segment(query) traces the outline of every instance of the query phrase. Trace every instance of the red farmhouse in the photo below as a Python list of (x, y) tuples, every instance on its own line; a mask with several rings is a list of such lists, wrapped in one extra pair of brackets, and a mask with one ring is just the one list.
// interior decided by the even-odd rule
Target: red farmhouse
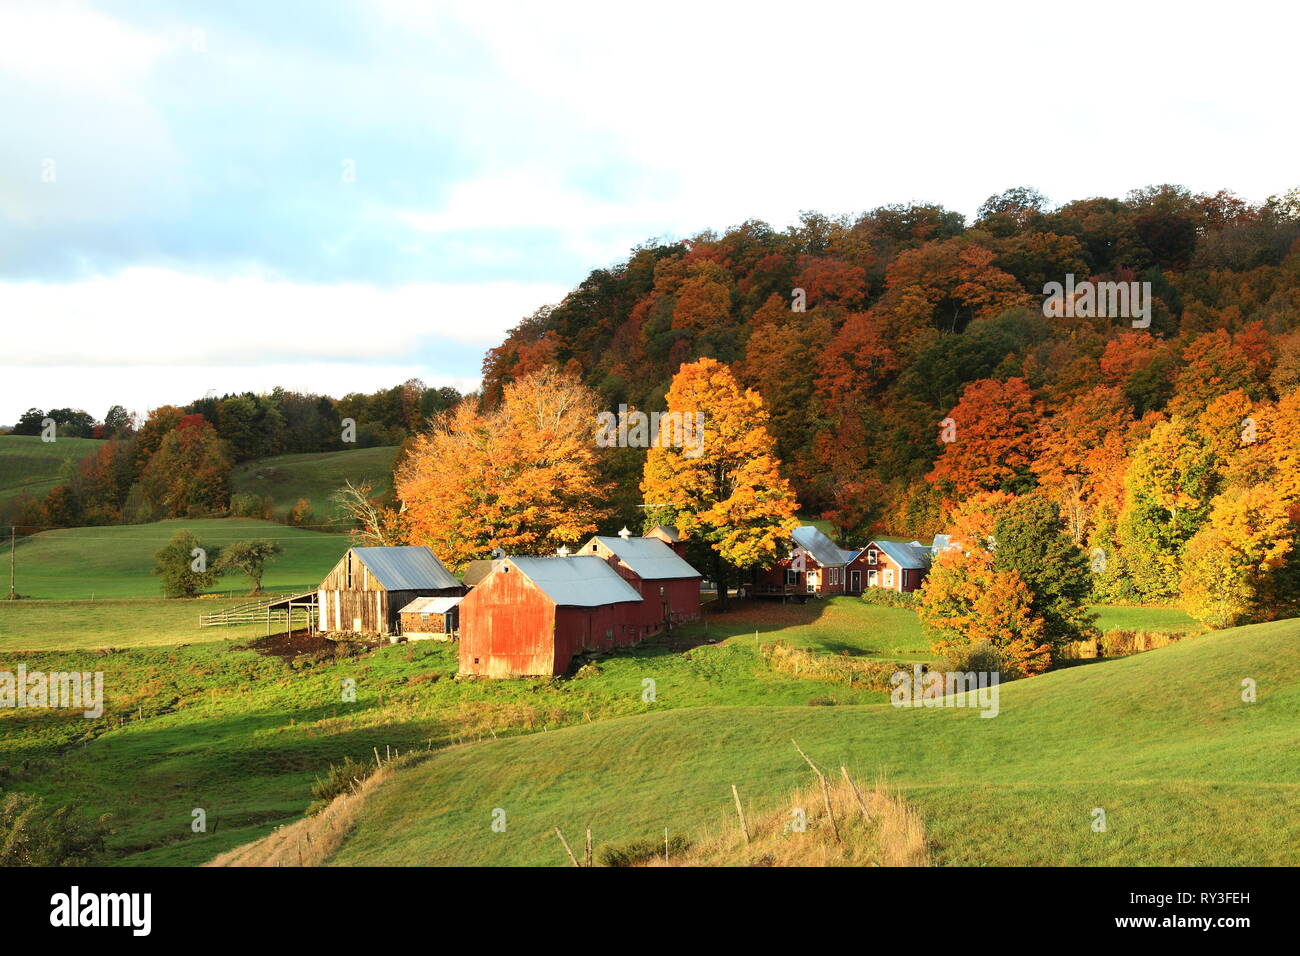
[(460, 604), (460, 674), (499, 677), (558, 675), (566, 672), (574, 655), (585, 650), (603, 650), (636, 642), (632, 626), (641, 620), (641, 595), (597, 554), (560, 557), (512, 557), (500, 559), (495, 568), (478, 582)]
[(755, 570), (754, 579), (754, 593), (760, 595), (804, 595), (811, 594), (819, 596), (861, 592), (860, 578), (855, 580), (847, 572), (857, 556), (858, 551), (841, 549), (815, 526), (799, 526), (791, 535), (792, 549), (789, 556), (779, 561), (772, 568)]
[(701, 575), (661, 538), (653, 537), (632, 538), (626, 529), (616, 537), (596, 536), (581, 547), (580, 555), (594, 554), (606, 560), (615, 571), (635, 589), (642, 599), (641, 604), (631, 610), (635, 638), (640, 639), (665, 628), (700, 619), (700, 593)]

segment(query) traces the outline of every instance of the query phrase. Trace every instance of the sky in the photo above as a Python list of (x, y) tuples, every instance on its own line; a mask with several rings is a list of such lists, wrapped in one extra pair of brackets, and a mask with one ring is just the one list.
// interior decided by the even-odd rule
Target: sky
[(1029, 184), (1057, 203), (1172, 181), (1199, 192), (1229, 188), (1253, 202), (1300, 185), (1290, 45), (1300, 23), (1295, 4), (1023, 4), (675, 3), (305, 2), (236, 0), (219, 3), (0, 1), (0, 423), (12, 423), (26, 408), (82, 407), (100, 419), (112, 403), (134, 410), (278, 385), (333, 395), (389, 387), (416, 375), (432, 386), (476, 387), (484, 353), (521, 320), (647, 239), (677, 239), (759, 218), (783, 229), (805, 210), (854, 215), (884, 204), (931, 200), (971, 217), (987, 196)]

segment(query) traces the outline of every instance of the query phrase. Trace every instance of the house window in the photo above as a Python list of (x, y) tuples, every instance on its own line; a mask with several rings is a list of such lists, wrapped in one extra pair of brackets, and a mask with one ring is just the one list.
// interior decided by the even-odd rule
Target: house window
[(873, 549), (868, 551), (868, 564), (874, 565), (878, 563), (877, 562), (878, 552)]
[(878, 586), (878, 572), (875, 570), (868, 570), (868, 586), (873, 587)]
[(830, 568), (828, 571), (828, 585), (835, 586), (839, 584), (839, 568)]
[(894, 583), (894, 573), (892, 569), (886, 569), (884, 572), (884, 585), (887, 587), (892, 587)]
[(798, 583), (799, 574), (798, 570), (788, 569), (786, 571), (786, 582), (787, 586), (793, 586), (797, 587)]

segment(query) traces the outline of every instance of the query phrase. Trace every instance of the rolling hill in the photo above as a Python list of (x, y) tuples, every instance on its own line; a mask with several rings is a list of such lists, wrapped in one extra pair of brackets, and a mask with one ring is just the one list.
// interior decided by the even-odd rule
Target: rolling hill
[[(148, 524), (64, 529), (49, 531), (19, 540), (16, 552), (16, 588), (23, 596), (45, 600), (85, 600), (91, 598), (155, 598), (161, 596), (159, 580), (152, 572), (155, 553), (180, 529), (192, 530), (203, 545), (218, 546), (242, 539), (260, 538), (277, 540), (285, 552), (268, 564), (263, 584), (267, 589), (308, 589), (315, 586), (348, 546), (347, 536), (284, 526), (273, 522), (251, 519), (177, 519)], [(215, 590), (237, 595), (247, 591), (247, 581), (233, 576), (220, 579)]]
[(84, 457), (98, 450), (103, 444), (101, 440), (80, 438), (59, 438), (53, 442), (43, 442), (39, 436), (0, 435), (0, 506), (25, 492), (37, 498), (45, 496), (61, 479), (61, 470), (68, 464), (74, 465)]
[[(1128, 658), (1073, 667), (1001, 687), (1000, 715), (989, 720), (967, 709), (897, 709), (888, 705), (821, 707), (707, 707), (654, 712), (524, 736), (449, 747), (379, 783), (357, 811), (355, 828), (328, 862), (336, 865), (565, 864), (554, 826), (576, 835), (590, 825), (599, 845), (677, 834), (694, 835), (731, 824), (730, 787), (734, 782), (749, 805), (768, 812), (810, 777), (790, 738), (827, 770), (844, 765), (866, 779), (882, 773), (921, 813), (939, 864), (1122, 865), (1297, 865), (1300, 854), (1300, 681), (1294, 665), (1300, 652), (1300, 621), (1290, 620), (1222, 631)], [(1258, 683), (1258, 702), (1243, 703), (1241, 685), (1246, 677)], [(507, 832), (491, 831), (493, 811), (507, 814)], [(239, 854), (242, 862), (257, 862), (256, 843)], [(1106, 831), (1092, 829), (1098, 808), (1106, 814)]]
[(313, 523), (319, 525), (338, 523), (337, 507), (329, 498), (350, 479), (354, 484), (368, 480), (373, 484), (375, 495), (389, 495), (392, 489), (392, 463), (397, 450), (396, 446), (380, 446), (332, 452), (280, 455), (244, 463), (236, 467), (231, 476), (231, 492), (271, 497), (275, 515), (283, 517), (300, 497), (312, 501), (314, 513)]

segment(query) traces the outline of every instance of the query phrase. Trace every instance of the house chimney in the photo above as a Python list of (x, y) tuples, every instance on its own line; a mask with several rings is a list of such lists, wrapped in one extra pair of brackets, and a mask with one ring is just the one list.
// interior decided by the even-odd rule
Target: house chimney
[(629, 540), (631, 533), (625, 525), (618, 534), (618, 536), (625, 540)]

